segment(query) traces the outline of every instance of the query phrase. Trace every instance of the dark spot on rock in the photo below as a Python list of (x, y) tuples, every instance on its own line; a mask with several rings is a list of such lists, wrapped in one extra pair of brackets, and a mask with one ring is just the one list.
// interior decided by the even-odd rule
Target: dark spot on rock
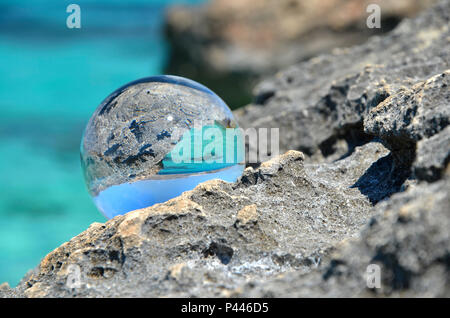
[(336, 111), (338, 103), (332, 99), (333, 98), (329, 95), (327, 95), (324, 99), (324, 103), (327, 107), (330, 110), (334, 112)]
[(361, 146), (373, 140), (374, 137), (364, 132), (363, 124), (362, 120), (358, 122), (353, 124), (348, 124), (337, 130), (335, 134), (319, 144), (319, 149), (324, 157), (327, 157), (334, 154), (338, 149), (338, 141), (343, 140), (347, 143), (347, 152), (340, 156), (338, 160), (344, 159), (352, 154), (356, 147)]
[(142, 146), (139, 151), (140, 153), (149, 148), (153, 145), (151, 144), (146, 144)]
[(385, 100), (390, 96), (388, 92), (384, 91), (380, 92), (377, 92), (375, 95), (368, 103), (369, 108), (371, 108), (375, 107), (381, 103)]
[(341, 276), (343, 272), (343, 270), (342, 268), (345, 264), (345, 262), (341, 261), (342, 260), (332, 259), (327, 269), (323, 275), (322, 277), (325, 281), (332, 277), (333, 276)]
[(113, 155), (120, 146), (120, 144), (114, 144), (114, 145), (109, 148), (109, 149), (104, 152), (104, 155), (107, 156)]
[(254, 98), (254, 103), (259, 105), (263, 105), (264, 104), (271, 98), (275, 95), (275, 91), (271, 90), (272, 91), (266, 91), (268, 92), (261, 93)]
[(125, 261), (125, 254), (122, 252), (118, 250), (113, 250), (109, 252), (109, 260), (111, 261), (115, 261), (119, 263), (122, 266)]
[(151, 150), (146, 151), (141, 153), (141, 156), (146, 155), (150, 155), (148, 156), (154, 157), (156, 156), (153, 150), (149, 149)]
[(118, 270), (114, 268), (97, 266), (98, 267), (94, 267), (86, 274), (90, 277), (94, 279), (105, 278), (111, 278), (117, 271)]
[(147, 161), (146, 157), (149, 156), (155, 158), (156, 156), (153, 150), (152, 149), (148, 149), (148, 150), (140, 152), (136, 155), (132, 155), (128, 157), (121, 162), (122, 163), (129, 165), (131, 165), (137, 162), (138, 161), (142, 162), (146, 162)]
[(133, 120), (129, 127), (130, 131), (133, 133), (139, 143), (142, 139), (143, 133), (142, 129), (142, 125), (145, 123), (139, 123), (135, 121), (137, 120)]
[(104, 272), (104, 268), (102, 267), (95, 267), (93, 268), (92, 268), (90, 272), (88, 274), (89, 276), (94, 277), (99, 277), (103, 276)]
[(405, 268), (400, 264), (396, 254), (384, 252), (381, 247), (380, 249), (378, 249), (376, 254), (371, 261), (372, 264), (376, 262), (384, 264), (384, 273), (383, 277), (387, 284), (395, 290), (397, 290), (409, 288), (412, 276), (412, 272)]
[(164, 130), (160, 132), (157, 136), (157, 140), (161, 140), (167, 137), (171, 137), (171, 135), (168, 131)]
[(370, 228), (371, 228), (375, 226), (378, 222), (377, 222), (376, 218), (373, 217), (369, 220), (368, 225)]
[(226, 265), (230, 262), (234, 252), (232, 248), (229, 246), (225, 244), (221, 243), (212, 242), (207, 249), (206, 248), (203, 252), (204, 257), (213, 256), (217, 256), (217, 257), (222, 263)]
[(131, 165), (137, 162), (137, 161), (146, 162), (147, 160), (139, 155), (132, 155), (123, 160), (121, 163), (128, 165)]
[(369, 167), (351, 188), (358, 188), (360, 192), (368, 198), (372, 204), (375, 204), (381, 200), (382, 200), (401, 190), (402, 185), (408, 177), (409, 170), (395, 165), (394, 159), (392, 153), (379, 159)]
[(404, 224), (408, 223), (409, 220), (411, 220), (407, 217), (402, 215), (399, 215), (397, 219), (397, 223), (398, 221), (399, 223)]

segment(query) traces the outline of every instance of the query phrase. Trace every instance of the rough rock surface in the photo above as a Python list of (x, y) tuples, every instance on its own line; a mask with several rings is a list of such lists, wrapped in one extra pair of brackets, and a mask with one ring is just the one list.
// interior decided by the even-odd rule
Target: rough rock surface
[[(285, 67), (321, 53), (329, 52), (336, 47), (345, 47), (364, 42), (370, 34), (390, 31), (402, 18), (414, 15), (435, 1), (404, 0), (400, 1), (372, 0), (327, 0), (317, 1), (295, 0), (215, 0), (200, 7), (176, 7), (169, 11), (166, 28), (169, 40), (172, 48), (166, 73), (185, 76), (199, 81), (211, 88), (227, 101), (232, 107), (241, 106), (249, 102), (254, 80), (262, 76), (271, 74)], [(378, 4), (381, 9), (381, 28), (368, 28), (365, 23), (369, 15), (366, 11), (368, 4)]]
[[(383, 138), (396, 155), (398, 163), (409, 164), (415, 158), (412, 164), (418, 178), (431, 181), (438, 180), (450, 158), (450, 136), (449, 132), (450, 116), (450, 91), (449, 87), (450, 81), (450, 70), (446, 70), (414, 85), (410, 88), (402, 88), (370, 111), (368, 115), (364, 120), (364, 128), (366, 132)], [(448, 64), (449, 58), (442, 60)], [(447, 45), (450, 40), (447, 37)], [(449, 44), (446, 49), (450, 49)], [(419, 145), (415, 145), (419, 141)]]
[[(217, 181), (207, 182), (173, 200), (115, 218), (103, 224), (94, 223), (87, 230), (53, 251), (13, 289), (0, 284), (0, 297), (17, 297), (196, 296), (200, 297), (265, 296), (335, 296), (450, 296), (450, 241), (449, 92), (448, 87), (450, 43), (450, 1), (446, 0), (412, 20), (404, 21), (393, 33), (381, 38), (374, 38), (364, 45), (322, 56), (292, 67), (263, 82), (257, 89), (257, 103), (236, 112), (243, 126), (282, 127), (280, 138), (282, 156), (246, 169), (242, 178), (233, 184)], [(380, 266), (381, 288), (367, 288), (367, 268), (369, 264)]]
[[(242, 178), (235, 184), (215, 180), (201, 184), (195, 189), (165, 203), (119, 216), (103, 224), (95, 223), (87, 230), (47, 255), (36, 270), (29, 275), (17, 288), (27, 297), (64, 296), (226, 296), (249, 279), (258, 279), (282, 272), (288, 268), (306, 272), (319, 265), (327, 256), (331, 248), (343, 239), (355, 234), (370, 218), (371, 203), (355, 188), (347, 187), (356, 181), (360, 172), (347, 173), (324, 168), (322, 172), (314, 170), (314, 174), (326, 180), (328, 175), (339, 174), (342, 178), (334, 178), (334, 183), (327, 183), (312, 179), (303, 163), (304, 155), (300, 152), (290, 151), (283, 155), (263, 164), (257, 169), (247, 168)], [(379, 143), (365, 145), (360, 151), (365, 153), (364, 160), (359, 163), (359, 172), (367, 170), (371, 163), (386, 154), (387, 150)], [(79, 267), (81, 286), (72, 289), (67, 283), (74, 263)]]
[[(384, 202), (375, 208), (375, 215), (365, 227), (358, 238), (341, 242), (333, 254), (329, 263), (317, 271), (306, 276), (294, 271), (268, 281), (249, 283), (239, 291), (241, 296), (252, 297), (370, 297), (374, 296), (409, 297), (450, 297), (450, 195), (450, 177), (447, 178), (431, 185), (423, 183), (403, 193), (394, 195), (390, 201)], [(381, 284), (379, 288), (369, 288), (367, 281), (369, 277), (368, 266), (372, 264), (378, 265), (380, 269)]]
[[(385, 37), (372, 37), (366, 44), (348, 49), (336, 50), (332, 55), (323, 55), (291, 67), (264, 81), (256, 89), (256, 103), (237, 111), (242, 127), (280, 127), (280, 151), (291, 149), (300, 150), (316, 161), (338, 158), (347, 154), (356, 145), (362, 144), (374, 136), (382, 139), (391, 151), (396, 165), (394, 171), (400, 182), (409, 176), (411, 164), (418, 173), (417, 177), (436, 180), (448, 161), (448, 149), (439, 149), (439, 156), (430, 151), (427, 158), (421, 156), (429, 143), (445, 144), (449, 132), (444, 130), (450, 122), (448, 78), (450, 65), (450, 5), (448, 1), (444, 1), (412, 20), (406, 20)], [(417, 159), (415, 155), (417, 141), (420, 141)], [(433, 156), (434, 165), (428, 160)]]
[(450, 126), (446, 126), (448, 127), (432, 137), (422, 140), (417, 143), (416, 157), (413, 164), (415, 175), (422, 179), (430, 181), (440, 178), (444, 167), (448, 166), (450, 155)]

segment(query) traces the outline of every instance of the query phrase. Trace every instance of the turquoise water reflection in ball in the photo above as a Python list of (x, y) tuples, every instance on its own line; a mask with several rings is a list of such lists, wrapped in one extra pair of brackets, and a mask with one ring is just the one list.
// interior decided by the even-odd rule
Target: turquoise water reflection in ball
[(83, 135), (81, 146), (81, 163), (87, 187), (98, 209), (108, 218), (169, 200), (207, 180), (216, 179), (233, 182), (242, 174), (244, 167), (244, 147), (242, 135), (228, 106), (212, 91), (200, 84), (184, 78), (173, 76), (156, 76), (135, 81), (120, 88), (107, 97), (96, 110), (88, 123)]

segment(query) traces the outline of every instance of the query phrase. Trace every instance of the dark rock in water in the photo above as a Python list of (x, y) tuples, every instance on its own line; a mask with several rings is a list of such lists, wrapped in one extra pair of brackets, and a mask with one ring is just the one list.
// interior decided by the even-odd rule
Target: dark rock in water
[[(235, 183), (209, 181), (175, 199), (117, 217), (103, 224), (94, 223), (87, 230), (53, 251), (13, 289), (1, 284), (0, 297), (55, 297), (178, 296), (217, 297), (250, 296), (254, 297), (387, 296), (450, 296), (449, 272), (450, 238), (449, 96), (448, 83), (450, 44), (450, 0), (442, 2), (414, 19), (405, 21), (388, 36), (373, 38), (364, 45), (321, 56), (292, 67), (261, 83), (256, 89), (258, 102), (235, 112), (244, 127), (281, 127), (280, 144), (283, 155), (245, 170), (244, 175)], [(369, 264), (380, 270), (380, 288), (371, 288), (367, 281)]]
[[(412, 16), (435, 1), (392, 1), (328, 0), (316, 1), (294, 0), (260, 0), (256, 3), (252, 0), (231, 1), (227, 0), (215, 0), (199, 8), (175, 7), (169, 11), (166, 26), (166, 32), (170, 43), (171, 49), (166, 73), (186, 76), (205, 84), (221, 96), (232, 107), (242, 106), (251, 101), (251, 92), (254, 81), (262, 76), (271, 74), (285, 67), (322, 53), (326, 53), (337, 47), (346, 47), (364, 42), (370, 35), (390, 31), (403, 17)], [(381, 9), (381, 28), (368, 28), (365, 23), (369, 15), (366, 11), (367, 6), (374, 3), (379, 4)]]

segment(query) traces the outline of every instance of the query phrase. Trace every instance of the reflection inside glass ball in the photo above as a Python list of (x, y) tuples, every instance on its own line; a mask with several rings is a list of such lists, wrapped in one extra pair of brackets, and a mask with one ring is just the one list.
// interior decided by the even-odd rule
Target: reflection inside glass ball
[(244, 167), (244, 147), (242, 134), (228, 106), (212, 91), (200, 84), (184, 78), (173, 76), (156, 76), (135, 81), (120, 88), (107, 97), (96, 110), (88, 123), (83, 135), (81, 146), (81, 163), (87, 187), (98, 209), (108, 218), (169, 200), (207, 180), (216, 179), (233, 182), (242, 174)]

